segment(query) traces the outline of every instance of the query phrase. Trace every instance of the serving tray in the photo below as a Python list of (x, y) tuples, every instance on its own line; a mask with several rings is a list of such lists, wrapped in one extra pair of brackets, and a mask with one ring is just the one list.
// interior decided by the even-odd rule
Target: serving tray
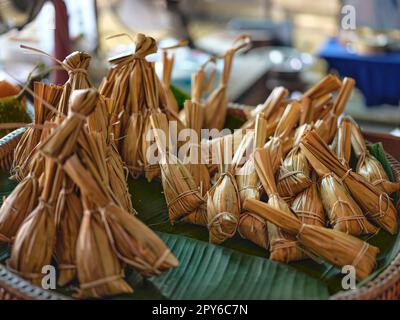
[[(129, 180), (130, 190), (133, 190), (133, 202), (143, 221), (156, 231), (178, 257), (181, 262), (181, 266), (157, 278), (142, 279), (134, 272), (128, 269), (126, 276), (135, 289), (133, 296), (122, 296), (116, 298), (131, 299), (222, 299), (258, 299), (262, 298), (279, 299), (299, 299), (303, 297), (310, 299), (400, 299), (400, 235), (390, 237), (384, 234), (379, 236), (375, 241), (384, 242), (384, 259), (391, 259), (387, 263), (381, 263), (380, 267), (369, 281), (365, 281), (355, 290), (343, 291), (337, 289), (335, 270), (318, 265), (313, 260), (304, 263), (285, 265), (273, 262), (265, 258), (265, 253), (259, 248), (237, 237), (222, 246), (215, 246), (207, 243), (207, 229), (185, 224), (178, 224), (173, 227), (169, 225), (160, 185), (157, 181), (149, 184), (143, 180)], [(69, 289), (58, 291), (41, 289), (9, 271), (4, 265), (0, 263), (0, 299), (69, 299), (74, 289), (73, 284)], [(7, 180), (14, 149), (24, 129), (18, 129), (0, 140), (0, 191), (2, 195), (8, 194), (16, 184)], [(228, 114), (229, 127), (235, 127), (245, 119), (251, 107), (231, 103)], [(385, 165), (390, 165), (394, 179), (398, 180), (400, 176), (400, 163), (386, 152)], [(289, 292), (275, 289), (283, 275), (285, 287), (291, 281), (298, 284), (299, 288), (288, 287)], [(7, 257), (9, 250), (5, 247), (0, 247), (0, 261)], [(311, 275), (309, 265), (326, 271)], [(199, 274), (205, 270), (203, 277), (199, 284)], [(328, 282), (325, 289), (321, 283)], [(398, 202), (396, 206), (400, 213), (400, 206)], [(302, 288), (308, 288), (305, 293)], [(145, 216), (141, 216), (142, 211)]]

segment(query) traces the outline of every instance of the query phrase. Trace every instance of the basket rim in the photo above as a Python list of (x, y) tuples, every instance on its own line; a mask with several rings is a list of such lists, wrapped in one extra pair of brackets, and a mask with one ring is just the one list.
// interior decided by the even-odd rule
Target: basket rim
[[(373, 279), (360, 288), (347, 291), (340, 291), (330, 296), (329, 300), (361, 300), (382, 298), (386, 298), (386, 294), (393, 293), (393, 288), (400, 287), (400, 252), (392, 261), (388, 267)], [(7, 269), (5, 265), (0, 264), (0, 294), (3, 289), (16, 299), (29, 300), (70, 300), (72, 298), (59, 293), (41, 288), (34, 285)], [(228, 112), (233, 115), (243, 118), (247, 118), (247, 113), (254, 107), (234, 103), (230, 103)], [(396, 180), (400, 182), (400, 162), (385, 151), (386, 156), (392, 168)], [(17, 129), (0, 139), (0, 147), (15, 139), (19, 139), (22, 134), (25, 130)], [(398, 212), (400, 216), (400, 198), (396, 205)], [(400, 292), (395, 292), (396, 298)]]

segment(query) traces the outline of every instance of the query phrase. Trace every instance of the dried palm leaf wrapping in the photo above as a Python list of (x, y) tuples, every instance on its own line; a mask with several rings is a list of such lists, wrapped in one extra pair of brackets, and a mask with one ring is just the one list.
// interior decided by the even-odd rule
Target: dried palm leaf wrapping
[(308, 90), (304, 93), (302, 98), (308, 98), (314, 100), (318, 99), (338, 90), (341, 86), (341, 82), (340, 81), (336, 76), (329, 74), (322, 79)]
[(375, 232), (376, 228), (370, 224), (360, 208), (348, 192), (340, 179), (334, 174), (329, 172), (322, 174), (323, 170), (317, 169), (316, 170), (321, 175), (320, 190), (320, 194), (331, 225), (333, 229), (357, 236), (363, 234), (367, 234)]
[(351, 130), (351, 142), (358, 160), (356, 169), (357, 173), (366, 178), (366, 180), (373, 184), (373, 185), (377, 187), (383, 192), (390, 194), (400, 190), (400, 182), (391, 182), (381, 164), (374, 156), (370, 154), (366, 146), (365, 140), (359, 127), (354, 121), (352, 121)]
[[(241, 128), (246, 129), (254, 129), (256, 121), (256, 116), (259, 114), (263, 114), (266, 119), (272, 124), (272, 119), (282, 106), (285, 98), (288, 94), (288, 90), (283, 87), (275, 87), (264, 103), (258, 106), (250, 112), (247, 121), (243, 124)], [(273, 132), (269, 135), (267, 135), (267, 139), (268, 138)], [(277, 121), (275, 127), (273, 131), (276, 129)]]
[[(326, 95), (319, 98), (311, 101), (312, 106), (310, 110), (310, 122), (312, 121), (316, 122), (318, 120), (323, 118), (329, 111), (333, 106), (333, 95), (331, 94), (326, 94)], [(304, 98), (307, 99), (309, 98)]]
[(299, 145), (302, 136), (311, 129), (311, 125), (305, 124), (299, 127), (298, 127), (295, 133), (294, 147), (288, 154), (281, 164), (277, 180), (277, 186), (279, 195), (286, 199), (291, 199), (298, 194), (309, 187), (312, 183), (309, 164), (304, 154), (300, 148)]
[[(233, 173), (235, 169), (233, 165), (228, 163), (232, 160), (228, 150), (225, 147), (224, 140), (221, 140), (217, 154), (217, 161), (219, 165), (219, 176), (217, 181), (207, 194), (207, 217), (210, 243), (219, 244), (234, 236), (236, 232), (239, 220), (239, 216), (241, 211), (238, 189), (235, 178)], [(237, 153), (242, 152), (239, 149)]]
[[(218, 165), (219, 161), (219, 157), (218, 155), (221, 150), (221, 144), (224, 145), (222, 157), (229, 159), (233, 157), (233, 155), (237, 153), (244, 139), (248, 139), (253, 137), (253, 133), (249, 132), (244, 134), (242, 130), (238, 130), (234, 133), (208, 140), (202, 140), (201, 145), (202, 154), (207, 155), (201, 159), (207, 164), (206, 166), (208, 169), (210, 177), (218, 180), (218, 176), (217, 172), (219, 167)], [(202, 206), (199, 208), (202, 209), (208, 210)]]
[(241, 211), (239, 191), (234, 174), (245, 159), (246, 151), (248, 155), (253, 151), (249, 149), (255, 136), (252, 132), (247, 132), (243, 137), (236, 151), (233, 155), (230, 149), (231, 144), (225, 144), (225, 140), (221, 138), (218, 149), (214, 150), (215, 161), (219, 166), (219, 170), (216, 182), (207, 195), (207, 217), (210, 243), (221, 243), (235, 234), (237, 229)]
[[(210, 176), (207, 168), (203, 162), (202, 159), (200, 140), (200, 133), (203, 121), (203, 110), (201, 105), (197, 102), (185, 101), (184, 107), (185, 117), (187, 123), (187, 127), (191, 130), (190, 143), (192, 143), (189, 150), (190, 154), (189, 155), (190, 163), (188, 168), (203, 198), (211, 187)], [(207, 208), (205, 202), (193, 212), (184, 218), (185, 221), (204, 226), (207, 226)]]
[[(89, 184), (91, 189), (85, 193), (95, 192), (90, 197), (97, 203), (108, 233), (118, 257), (127, 264), (132, 266), (146, 276), (158, 275), (162, 271), (177, 266), (178, 262), (162, 241), (146, 226), (133, 216), (130, 215), (117, 204), (109, 190), (107, 195), (106, 190), (101, 190), (101, 177), (98, 171), (96, 172), (97, 168), (89, 164), (91, 160), (87, 158), (85, 162), (94, 178)], [(78, 168), (78, 171), (84, 172), (84, 168), (77, 162), (70, 161), (74, 167)], [(103, 196), (95, 199), (94, 194), (99, 195), (103, 194)], [(82, 185), (85, 180), (81, 180), (78, 185)], [(100, 159), (95, 159), (95, 163), (100, 162)], [(80, 173), (72, 173), (76, 175)]]
[(11, 252), (11, 256), (7, 263), (8, 267), (15, 273), (26, 279), (30, 280), (33, 284), (40, 286), (44, 275), (42, 272), (43, 267), (51, 264), (51, 260), (55, 244), (56, 236), (55, 216), (54, 211), (58, 195), (61, 189), (62, 178), (61, 171), (55, 162), (51, 159), (46, 158), (45, 165), (45, 175), (43, 189), (37, 206), (28, 216), (23, 222), (16, 235)]
[(353, 236), (334, 230), (315, 225), (304, 224), (297, 218), (293, 215), (285, 211), (273, 207), (260, 201), (254, 200), (247, 200), (244, 205), (245, 209), (257, 214), (261, 217), (278, 226), (286, 231), (296, 238), (301, 245), (309, 252), (324, 259), (335, 266), (342, 267), (346, 265), (352, 265), (356, 270), (356, 276), (358, 280), (362, 280), (372, 273), (376, 265), (376, 259), (379, 249)]
[(313, 108), (311, 99), (307, 97), (305, 97), (300, 101), (301, 105), (301, 113), (299, 121), (299, 125), (301, 126), (307, 124), (312, 123), (314, 115), (314, 110)]
[[(216, 61), (216, 57), (212, 56), (201, 65), (198, 71), (194, 72), (191, 77), (191, 101), (197, 103), (202, 104), (203, 100), (203, 95), (210, 90), (213, 82), (214, 81), (217, 68)], [(207, 80), (207, 70), (206, 70), (209, 65), (211, 65), (211, 70), (209, 74)], [(204, 122), (204, 117), (203, 120)]]
[(309, 161), (314, 168), (324, 166), (326, 170), (333, 172), (346, 186), (367, 217), (380, 226), (392, 234), (396, 234), (398, 230), (398, 224), (396, 210), (388, 195), (384, 193), (377, 187), (373, 185), (360, 175), (349, 170), (344, 166), (340, 162), (334, 154), (318, 134), (312, 131), (304, 136), (300, 145)]
[(228, 106), (227, 87), (231, 71), (233, 60), (235, 53), (241, 49), (245, 48), (249, 46), (251, 42), (250, 36), (246, 35), (240, 35), (235, 41), (233, 47), (228, 50), (224, 55), (224, 66), (219, 86), (210, 94), (205, 105), (204, 120), (205, 127), (209, 129), (216, 129), (220, 130), (222, 129), (226, 119), (227, 110)]
[(39, 185), (39, 180), (42, 169), (42, 163), (36, 159), (40, 156), (36, 155), (33, 159), (29, 169), (29, 173), (16, 187), (4, 201), (0, 209), (0, 243), (11, 243), (21, 225), (25, 219), (37, 205), (37, 200), (41, 192), (41, 189)]
[(96, 107), (99, 94), (95, 89), (84, 89), (80, 90), (76, 90), (72, 93), (69, 108), (68, 116), (41, 145), (40, 148), (41, 152), (46, 155), (53, 158), (57, 155), (57, 160), (62, 161), (73, 152), (81, 130), (86, 122), (86, 118)]
[(175, 97), (170, 88), (170, 84), (173, 66), (174, 65), (175, 55), (174, 53), (169, 54), (168, 52), (178, 48), (183, 47), (187, 45), (187, 40), (180, 40), (177, 44), (168, 47), (162, 48), (162, 63), (163, 67), (162, 76), (162, 87), (165, 92), (167, 101), (167, 107), (171, 110), (177, 113), (179, 111), (178, 104)]
[[(132, 211), (127, 211), (121, 203), (121, 199), (117, 196), (117, 192), (112, 188), (113, 184), (112, 180), (114, 176), (109, 174), (109, 170), (107, 170), (109, 163), (106, 158), (107, 147), (101, 133), (93, 131), (88, 133), (84, 128), (79, 140), (78, 141), (78, 145), (76, 153), (79, 158), (89, 171), (97, 183), (104, 189), (103, 191), (112, 201), (118, 208), (118, 210), (130, 213), (137, 213), (132, 207)], [(129, 239), (125, 241), (130, 241)]]
[(93, 87), (89, 80), (87, 73), (91, 58), (90, 54), (83, 52), (77, 51), (73, 52), (64, 59), (64, 61), (61, 61), (47, 53), (41, 50), (24, 45), (20, 45), (20, 47), (48, 57), (58, 63), (64, 70), (68, 72), (69, 78), (63, 86), (63, 91), (58, 105), (58, 109), (60, 113), (66, 114), (68, 110), (69, 99), (70, 95), (74, 90), (79, 89), (85, 89)]
[(291, 205), (292, 210), (300, 220), (302, 223), (321, 226), (325, 226), (325, 217), (324, 208), (320, 197), (318, 192), (316, 183), (312, 183), (308, 188), (298, 194), (293, 201)]
[[(36, 146), (40, 143), (42, 129), (35, 127), (28, 127), (23, 134), (16, 147), (14, 153), (13, 166), (12, 170), (13, 178), (20, 182), (27, 175), (29, 164), (36, 150)], [(44, 106), (43, 103), (47, 103), (53, 106), (57, 106), (61, 96), (63, 87), (50, 84), (46, 84), (39, 82), (34, 82), (34, 93), (36, 97), (34, 100), (34, 125), (42, 125), (53, 116), (53, 112)]]
[(101, 133), (102, 138), (106, 146), (106, 158), (105, 158), (107, 166), (108, 176), (110, 187), (123, 208), (129, 212), (135, 213), (132, 204), (131, 197), (129, 192), (123, 163), (115, 144), (112, 133), (110, 133), (110, 115), (109, 110), (113, 110), (113, 100), (99, 96), (96, 107), (93, 112), (88, 115), (87, 120), (87, 125), (89, 132), (96, 132)]
[[(258, 216), (248, 211), (245, 211), (241, 213), (238, 226), (238, 231), (241, 237), (247, 239), (251, 241), (257, 245), (267, 250), (269, 249), (268, 225), (266, 221)], [(246, 199), (251, 199), (250, 197)]]
[[(65, 145), (70, 145), (69, 150), (74, 150), (78, 153), (65, 160), (62, 156), (71, 154), (58, 149), (57, 143), (50, 144), (54, 149), (48, 148), (47, 153), (55, 159), (59, 159), (64, 163), (63, 168), (70, 178), (79, 188), (82, 195), (88, 197), (95, 205), (94, 210), (100, 212), (108, 238), (116, 255), (120, 259), (136, 268), (145, 275), (154, 274), (160, 271), (178, 265), (176, 260), (162, 241), (146, 226), (119, 206), (117, 200), (109, 188), (108, 173), (106, 169), (105, 154), (105, 143), (100, 132), (88, 132), (82, 125), (79, 133), (70, 136), (75, 140), (75, 147), (66, 141)], [(93, 280), (93, 274), (90, 281), (83, 281), (83, 289), (92, 289), (107, 282), (120, 280), (121, 275), (116, 279), (115, 273), (111, 278), (106, 274), (97, 272), (98, 278)], [(55, 136), (65, 139), (60, 127), (49, 137), (49, 141)], [(79, 259), (77, 254), (78, 276), (79, 277)], [(63, 131), (69, 131), (69, 126), (64, 126)], [(104, 292), (100, 294), (114, 294), (114, 292)], [(89, 234), (88, 238), (97, 236)], [(65, 121), (71, 123), (71, 118)], [(89, 93), (93, 90), (85, 90)], [(82, 161), (78, 158), (82, 156)]]
[[(235, 176), (238, 187), (239, 195), (242, 204), (245, 198), (251, 198), (260, 199), (262, 191), (262, 187), (257, 174), (255, 170), (254, 164), (254, 160), (251, 153), (257, 148), (254, 143), (250, 150), (250, 154), (247, 159), (244, 163), (242, 167), (236, 172)], [(247, 137), (251, 139), (250, 143), (255, 140), (250, 135), (246, 135), (243, 139), (244, 142)]]
[[(220, 144), (223, 143), (225, 147), (224, 146), (224, 151), (227, 150), (231, 156), (236, 153), (243, 139), (249, 132), (246, 133), (246, 130), (239, 129), (234, 131), (234, 133), (230, 133), (225, 134), (225, 129), (221, 130), (223, 131), (218, 132), (218, 136), (213, 136), (208, 139), (203, 138), (201, 142), (202, 154), (205, 155), (203, 160), (205, 163), (209, 171), (211, 178), (218, 170), (218, 162), (215, 156), (219, 153)], [(214, 133), (210, 130), (210, 136)], [(231, 131), (228, 128), (227, 130), (229, 132)]]
[[(236, 179), (239, 191), (241, 203), (243, 203), (246, 198), (250, 198), (259, 200), (261, 196), (261, 190), (262, 186), (257, 174), (254, 164), (254, 160), (251, 154), (248, 159), (236, 175)], [(266, 129), (268, 125), (265, 116), (262, 114), (257, 115), (257, 116), (254, 134), (253, 143), (253, 150), (262, 147), (265, 143), (267, 139), (267, 131)]]
[(86, 123), (89, 131), (93, 131), (102, 133), (103, 139), (108, 143), (111, 138), (111, 118), (110, 120), (111, 115), (110, 111), (112, 111), (114, 107), (113, 100), (100, 95), (98, 95), (98, 99), (96, 101), (96, 105), (93, 111), (89, 114), (88, 114)]
[(298, 122), (300, 115), (300, 110), (301, 106), (298, 102), (294, 101), (287, 106), (283, 115), (278, 124), (273, 137), (265, 144), (264, 148), (269, 151), (269, 154), (273, 157), (271, 158), (273, 171), (274, 173), (278, 170), (282, 160), (284, 158), (291, 148), (293, 143), (292, 138), (293, 131)]
[(203, 197), (198, 189), (195, 181), (188, 169), (169, 149), (174, 147), (166, 144), (169, 138), (168, 122), (166, 116), (161, 113), (150, 115), (150, 119), (154, 134), (158, 150), (158, 155), (160, 156), (159, 163), (161, 170), (161, 177), (164, 193), (168, 208), (170, 221), (172, 224), (177, 220), (191, 213), (201, 205), (204, 201)]
[(120, 207), (113, 201), (112, 196), (102, 182), (96, 167), (92, 165), (85, 165), (79, 160), (78, 156), (72, 155), (65, 163), (63, 167), (66, 172), (70, 177), (78, 186), (82, 194), (89, 199), (95, 206), (95, 210), (99, 212), (104, 223), (105, 228), (112, 246), (119, 259), (132, 266), (145, 276), (158, 274), (162, 271), (178, 265), (178, 261), (156, 234), (133, 215), (130, 214)]
[[(261, 198), (262, 190), (262, 186), (255, 167), (253, 155), (250, 155), (250, 159), (246, 161), (244, 165), (236, 175), (236, 180), (238, 185), (241, 204), (243, 204), (246, 199), (255, 199), (259, 200)], [(240, 218), (238, 231), (241, 236), (268, 250), (269, 244), (267, 225), (266, 221), (249, 212), (242, 212)], [(254, 150), (263, 146), (266, 139), (266, 129), (267, 123), (264, 115), (262, 113), (257, 115), (253, 148)]]
[(106, 188), (107, 192), (114, 202), (116, 204), (122, 207), (119, 199), (116, 195), (114, 191), (111, 187), (111, 181), (106, 158), (107, 150), (107, 146), (105, 142), (102, 138), (101, 133), (94, 131), (90, 132), (83, 128), (82, 132), (79, 138), (78, 143), (76, 150), (77, 155), (82, 162), (92, 174), (96, 181)]
[(150, 112), (149, 115), (144, 118), (143, 131), (142, 135), (142, 139), (141, 148), (142, 146), (141, 154), (143, 155), (144, 173), (146, 178), (148, 182), (151, 182), (153, 178), (157, 177), (161, 177), (161, 172), (160, 167), (158, 163), (150, 163), (149, 158), (152, 150), (151, 147), (152, 143), (147, 139), (143, 139), (148, 137), (146, 136), (152, 131), (152, 127), (151, 120), (152, 115), (158, 115), (158, 114), (162, 115), (162, 113), (156, 112)]
[[(214, 80), (217, 68), (216, 62), (216, 58), (212, 56), (202, 64), (196, 72), (192, 73), (191, 80), (191, 102), (199, 104), (204, 108), (203, 99), (203, 95), (210, 90)], [(184, 109), (179, 112), (179, 118), (184, 125), (188, 126), (186, 120), (186, 113)], [(207, 69), (210, 64), (211, 66), (211, 70), (208, 75)], [(201, 126), (203, 126), (204, 120), (204, 114), (203, 116), (202, 122)], [(207, 74), (208, 78), (207, 80)]]
[[(172, 129), (176, 131), (176, 134), (173, 136), (178, 136), (178, 135), (182, 130), (186, 129), (186, 125), (182, 122), (179, 116), (179, 114), (173, 111), (167, 107), (166, 99), (164, 97), (165, 95), (161, 85), (161, 81), (156, 78), (156, 81), (158, 84), (159, 89), (160, 93), (160, 102), (159, 100), (160, 107), (163, 113), (166, 115)], [(182, 141), (177, 140), (176, 143), (178, 148), (179, 148), (183, 145)], [(160, 177), (159, 167), (155, 165), (154, 168), (158, 170), (158, 177)]]
[(337, 121), (338, 117), (342, 114), (351, 95), (353, 89), (355, 85), (354, 79), (350, 78), (344, 78), (343, 82), (337, 97), (332, 107), (321, 119), (320, 126), (325, 126), (325, 129), (321, 129), (324, 135), (320, 137), (323, 138), (326, 143), (331, 143), (336, 134), (337, 130)]
[(338, 123), (338, 129), (336, 137), (336, 149), (335, 147), (337, 156), (340, 161), (345, 167), (349, 168), (349, 163), (351, 155), (351, 120), (347, 117), (343, 117), (339, 118)]
[(133, 113), (130, 117), (128, 122), (128, 126), (126, 131), (126, 135), (130, 139), (125, 139), (121, 149), (121, 156), (130, 172), (133, 178), (138, 178), (142, 173), (143, 169), (141, 165), (143, 157), (141, 146), (141, 138), (143, 134), (143, 119), (142, 114), (138, 113)]
[(61, 65), (67, 71), (69, 75), (69, 79), (64, 85), (63, 91), (58, 108), (63, 114), (67, 114), (68, 110), (69, 100), (70, 96), (75, 90), (82, 89), (87, 89), (93, 87), (88, 77), (87, 72), (90, 63), (91, 57), (88, 53), (84, 52), (75, 51), (66, 57)]
[(57, 235), (55, 250), (55, 256), (58, 267), (58, 285), (63, 286), (75, 279), (76, 275), (76, 246), (83, 215), (83, 210), (81, 200), (78, 195), (71, 180), (62, 172), (63, 177), (62, 188), (59, 195), (55, 208)]
[(113, 235), (113, 245), (115, 246), (118, 257), (127, 264), (135, 268), (144, 276), (149, 277), (162, 274), (161, 272), (178, 266), (179, 262), (170, 251), (168, 248), (156, 234), (139, 220), (114, 206), (110, 208), (105, 221), (108, 232)]
[[(274, 208), (287, 212), (289, 214), (293, 215), (287, 203), (278, 195), (273, 172), (272, 167), (271, 155), (268, 150), (260, 148), (254, 151), (254, 156), (255, 166), (263, 187), (269, 198), (267, 203)], [(268, 222), (267, 224), (268, 236), (270, 247), (270, 259), (275, 261), (286, 262), (295, 261), (303, 259), (304, 255), (301, 249), (298, 247), (296, 238), (286, 234), (275, 224)], [(245, 206), (246, 211), (255, 212), (249, 208)], [(255, 201), (250, 199), (243, 202)]]
[[(363, 234), (367, 234), (375, 232), (376, 228), (370, 224), (360, 208), (351, 196), (341, 180), (334, 174), (322, 165), (317, 166), (314, 162), (314, 168), (321, 178), (320, 185), (320, 195), (331, 226), (339, 231), (357, 236)], [(349, 170), (348, 164), (351, 152), (350, 129), (350, 124), (347, 118), (341, 117), (339, 121), (336, 143), (337, 154), (342, 164)]]
[(132, 288), (125, 282), (122, 266), (113, 249), (100, 214), (86, 196), (82, 196), (84, 212), (76, 246), (76, 258), (77, 274), (80, 286), (77, 298), (99, 298), (114, 295), (133, 292)]
[[(150, 115), (155, 113), (159, 113), (159, 111), (153, 110), (148, 113), (145, 123), (142, 147), (142, 154), (145, 155), (144, 160), (144, 167), (145, 175), (148, 181), (150, 181), (155, 177), (161, 178), (160, 166), (157, 164), (147, 164), (147, 153), (152, 146), (152, 145), (145, 135), (152, 131), (150, 120)], [(159, 101), (160, 109), (164, 112), (168, 119), (171, 130), (173, 130), (177, 133), (171, 134), (171, 139), (179, 135), (180, 132), (185, 129), (185, 125), (180, 121), (178, 113), (172, 110), (167, 107), (167, 103), (163, 101), (164, 91), (162, 88), (161, 82), (153, 71), (154, 81), (155, 79), (155, 85), (158, 86), (159, 97)], [(182, 142), (174, 140), (175, 145), (180, 149)]]
[(135, 45), (135, 53), (111, 59), (110, 62), (113, 66), (100, 86), (100, 93), (114, 100), (115, 104), (111, 120), (115, 140), (118, 141), (118, 149), (120, 150), (122, 158), (133, 177), (137, 177), (145, 173), (146, 177), (149, 181), (156, 176), (160, 175), (159, 167), (155, 165), (150, 166), (147, 162), (146, 152), (150, 145), (147, 140), (147, 134), (151, 129), (149, 118), (151, 114), (166, 111), (166, 105), (161, 104), (162, 86), (155, 72), (154, 64), (145, 60), (146, 56), (157, 51), (156, 40), (139, 33), (135, 37), (134, 41)]
[(101, 184), (104, 185), (112, 196), (114, 201), (119, 204), (118, 200), (115, 196), (110, 187), (110, 180), (109, 173), (107, 169), (106, 156), (106, 150), (107, 148), (105, 143), (101, 136), (101, 133), (93, 131), (89, 132), (84, 128), (83, 128), (78, 140), (78, 144), (75, 152), (81, 160), (87, 167), (90, 171)]
[(269, 250), (270, 242), (269, 244), (268, 228), (268, 224), (266, 220), (251, 212), (246, 210), (241, 209), (243, 210), (239, 220), (238, 232), (242, 238), (252, 241), (255, 244), (266, 250)]
[(106, 160), (108, 172), (110, 183), (110, 188), (117, 198), (122, 207), (128, 212), (130, 213), (137, 214), (133, 207), (131, 197), (126, 179), (126, 175), (123, 166), (122, 160), (114, 143), (110, 141), (110, 143), (107, 147)]
[(200, 104), (193, 102), (189, 101), (185, 101), (184, 110), (186, 114), (187, 124), (187, 128), (191, 130), (190, 134), (191, 134), (189, 142), (191, 144), (189, 149), (190, 153), (188, 156), (190, 160), (189, 170), (191, 173), (197, 184), (203, 192), (201, 193), (205, 194), (209, 189), (211, 184), (210, 181), (210, 177), (207, 169), (202, 160), (201, 147), (200, 145), (201, 131), (203, 119), (203, 110)]
[(197, 225), (203, 226), (206, 227), (207, 225), (207, 206), (206, 202), (204, 202), (196, 209), (191, 213), (184, 217), (184, 221)]

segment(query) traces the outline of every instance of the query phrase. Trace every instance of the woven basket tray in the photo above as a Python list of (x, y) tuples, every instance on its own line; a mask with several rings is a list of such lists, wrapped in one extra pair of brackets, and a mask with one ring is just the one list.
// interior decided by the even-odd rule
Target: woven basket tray
[[(374, 279), (359, 289), (336, 293), (330, 299), (339, 300), (382, 299), (396, 300), (400, 298), (400, 253), (385, 270)], [(7, 300), (65, 300), (70, 298), (54, 292), (45, 290), (32, 285), (31, 283), (12, 273), (4, 266), (0, 264), (0, 299)], [(13, 151), (25, 129), (21, 128), (0, 139), (0, 170), (6, 171), (9, 170), (13, 159)], [(230, 104), (229, 114), (242, 119), (246, 119), (248, 113), (252, 108), (248, 106), (234, 104)], [(385, 154), (392, 168), (396, 180), (400, 180), (400, 163), (389, 154)], [(396, 206), (400, 213), (400, 199)]]

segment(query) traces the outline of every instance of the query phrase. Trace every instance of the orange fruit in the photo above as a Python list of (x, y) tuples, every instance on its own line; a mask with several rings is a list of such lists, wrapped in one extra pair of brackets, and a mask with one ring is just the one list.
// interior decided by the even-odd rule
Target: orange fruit
[(16, 95), (21, 91), (19, 90), (21, 90), (19, 86), (11, 84), (11, 83), (5, 80), (1, 80), (0, 83), (0, 98)]

